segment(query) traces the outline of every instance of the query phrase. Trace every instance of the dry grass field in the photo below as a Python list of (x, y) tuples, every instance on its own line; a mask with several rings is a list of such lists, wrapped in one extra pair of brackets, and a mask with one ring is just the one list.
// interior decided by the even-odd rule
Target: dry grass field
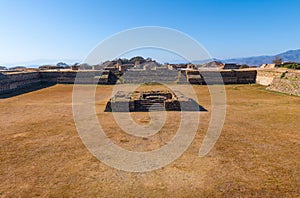
[[(131, 173), (114, 169), (97, 160), (87, 149), (83, 144), (76, 130), (72, 112), (72, 85), (58, 85), (6, 99), (0, 99), (0, 197), (122, 197), (126, 196), (133, 197), (196, 197), (300, 197), (300, 97), (266, 91), (264, 87), (256, 85), (226, 85), (227, 103), (227, 115), (222, 133), (216, 144), (209, 154), (202, 158), (198, 157), (198, 152), (209, 124), (211, 111), (210, 97), (206, 86), (194, 86), (201, 105), (209, 111), (201, 113), (200, 124), (196, 137), (186, 152), (178, 159), (164, 168), (146, 173)], [(178, 112), (168, 112), (166, 124), (159, 133), (147, 138), (136, 138), (125, 133), (117, 126), (110, 112), (104, 112), (105, 104), (111, 95), (112, 86), (97, 86), (96, 108), (99, 121), (105, 130), (108, 137), (115, 143), (129, 150), (142, 151), (156, 149), (167, 143), (176, 132), (180, 120)], [(132, 113), (133, 120), (141, 124), (149, 123), (149, 114), (146, 112)]]

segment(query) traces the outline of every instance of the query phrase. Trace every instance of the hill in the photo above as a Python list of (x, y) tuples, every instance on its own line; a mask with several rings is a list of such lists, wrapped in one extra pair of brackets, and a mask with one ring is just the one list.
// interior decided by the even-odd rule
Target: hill
[(222, 61), (222, 62), (227, 63), (234, 63), (251, 65), (258, 66), (265, 63), (272, 63), (272, 59), (273, 60), (276, 58), (274, 57), (279, 57), (283, 59), (283, 61), (298, 62), (300, 62), (300, 49), (296, 50), (290, 50), (276, 55), (266, 56), (258, 56), (239, 58), (227, 59)]

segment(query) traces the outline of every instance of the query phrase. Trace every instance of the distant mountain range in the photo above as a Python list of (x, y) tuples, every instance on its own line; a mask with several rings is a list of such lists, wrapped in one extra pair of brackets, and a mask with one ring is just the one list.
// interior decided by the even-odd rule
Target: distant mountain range
[[(277, 57), (279, 57), (283, 59), (283, 61), (300, 62), (300, 49), (296, 50), (290, 50), (280, 54), (265, 56), (256, 56), (239, 58), (223, 59), (225, 60), (214, 58), (207, 60), (203, 60), (197, 61), (199, 60), (192, 61), (192, 63), (197, 64), (201, 64), (206, 63), (212, 61), (219, 61), (225, 63), (248, 64), (246, 65), (253, 66), (260, 66), (261, 64), (268, 63), (272, 63), (273, 60)], [(3, 66), (11, 67), (16, 66), (37, 67), (48, 64), (51, 65), (55, 65), (59, 62), (64, 62), (70, 65), (76, 63), (76, 62), (81, 63), (82, 61), (78, 59), (41, 59), (37, 60), (19, 63), (11, 63), (3, 64)], [(169, 62), (171, 63), (177, 64), (182, 63), (186, 63), (186, 61), (184, 60), (173, 60)]]
[(18, 66), (25, 66), (29, 68), (36, 68), (42, 65), (55, 65), (59, 62), (63, 62), (68, 64), (70, 65), (76, 63), (81, 63), (81, 60), (77, 59), (39, 59), (35, 60), (23, 62), (7, 63), (1, 64), (2, 65), (8, 67), (8, 68)]
[[(257, 56), (247, 57), (238, 58), (224, 59), (225, 60), (214, 58), (207, 60), (198, 60), (192, 61), (192, 63), (197, 64), (201, 64), (213, 61), (218, 61), (224, 63), (228, 63), (245, 64), (251, 66), (260, 66), (261, 64), (270, 63), (277, 57), (279, 57), (283, 59), (283, 61), (288, 62), (286, 61), (296, 62), (300, 62), (300, 49), (296, 50), (290, 50), (283, 53), (278, 54), (274, 55)], [(174, 60), (176, 61), (170, 61), (173, 63), (182, 63), (187, 61)]]
[(231, 59), (221, 60), (221, 62), (226, 63), (231, 63), (246, 64), (250, 66), (258, 66), (265, 63), (272, 63), (273, 60), (277, 57), (279, 57), (283, 59), (283, 61), (300, 62), (300, 49), (296, 50), (290, 50), (276, 55), (266, 56), (258, 56), (239, 58), (235, 58)]

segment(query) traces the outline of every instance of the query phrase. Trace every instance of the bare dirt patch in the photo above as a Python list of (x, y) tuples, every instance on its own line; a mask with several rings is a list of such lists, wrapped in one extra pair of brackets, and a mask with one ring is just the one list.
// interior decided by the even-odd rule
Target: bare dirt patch
[[(299, 185), (300, 181), (300, 132), (300, 98), (279, 93), (266, 91), (264, 87), (253, 85), (226, 85), (228, 103), (226, 120), (221, 136), (212, 151), (206, 157), (198, 158), (198, 152), (209, 123), (211, 106), (209, 93), (206, 86), (193, 86), (198, 95), (200, 104), (206, 108), (209, 112), (200, 112), (201, 118), (199, 128), (195, 139), (187, 151), (177, 160), (164, 168), (146, 173), (129, 173), (111, 168), (100, 162), (88, 152), (78, 135), (72, 115), (72, 85), (58, 85), (7, 99), (0, 99), (0, 133), (0, 196), (6, 197), (10, 196), (17, 197), (52, 196), (56, 197), (69, 196), (75, 197), (92, 196), (125, 196), (148, 197), (167, 196), (180, 197), (203, 196), (233, 196), (298, 197), (300, 193)], [(159, 133), (148, 138), (137, 138), (124, 133), (116, 124), (110, 112), (104, 112), (106, 102), (111, 96), (112, 86), (97, 86), (97, 92), (96, 109), (99, 120), (106, 130), (106, 134), (115, 143), (129, 150), (142, 151), (155, 149), (167, 143), (177, 130), (179, 119), (178, 112), (168, 112), (166, 124)], [(146, 124), (150, 122), (148, 112), (135, 112), (132, 116), (137, 123)]]

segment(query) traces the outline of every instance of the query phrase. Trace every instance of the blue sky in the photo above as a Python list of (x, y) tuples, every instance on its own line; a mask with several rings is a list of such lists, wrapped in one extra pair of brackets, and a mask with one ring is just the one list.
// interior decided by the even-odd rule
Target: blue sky
[(20, 63), (38, 59), (50, 59), (61, 60), (74, 59), (83, 60), (96, 45), (113, 34), (124, 30), (141, 26), (162, 26), (176, 29), (189, 35), (202, 44), (213, 57), (220, 58), (229, 58), (280, 53), (287, 50), (300, 48), (300, 10), (300, 0), (246, 0), (242, 1), (236, 0), (202, 0), (194, 1), (130, 0), (115, 1), (101, 0), (24, 0), (0, 0), (0, 23), (1, 27), (0, 36), (0, 64), (11, 63)]

